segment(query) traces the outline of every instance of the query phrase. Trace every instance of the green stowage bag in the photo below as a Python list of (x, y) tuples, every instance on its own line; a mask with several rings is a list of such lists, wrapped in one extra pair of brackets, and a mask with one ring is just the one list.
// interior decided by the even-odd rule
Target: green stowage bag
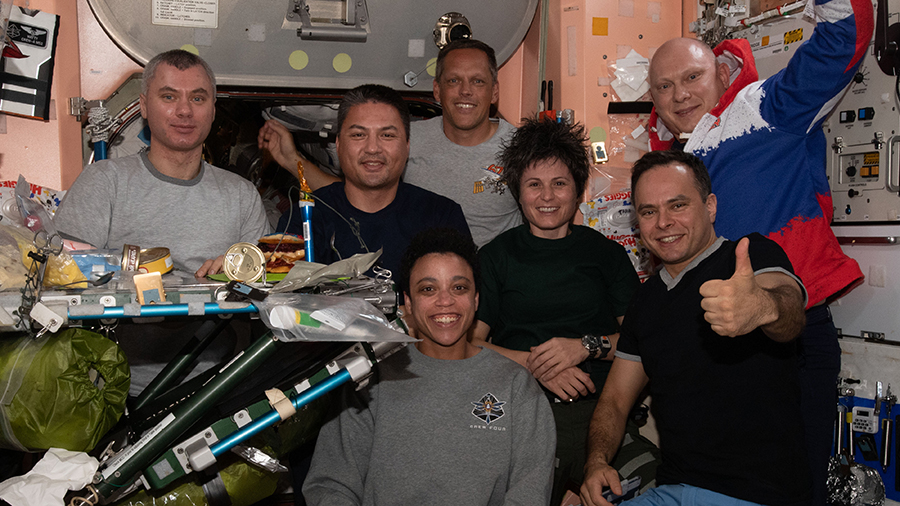
[[(241, 460), (229, 452), (220, 459), (219, 465), (224, 467), (218, 474), (224, 484), (231, 506), (250, 506), (275, 493), (278, 482), (278, 474), (261, 469)], [(209, 503), (202, 485), (196, 481), (196, 475), (190, 475), (174, 482), (165, 491), (153, 491), (141, 490), (116, 503), (115, 506), (190, 506), (205, 505)]]
[[(26, 336), (9, 339), (0, 334), (0, 447), (22, 451), (42, 451), (52, 447), (75, 451), (89, 451), (118, 420), (123, 413), (130, 384), (130, 375), (126, 357), (116, 343), (99, 334), (83, 329), (71, 328), (55, 334), (46, 334), (39, 339)], [(95, 382), (98, 373), (100, 378)]]

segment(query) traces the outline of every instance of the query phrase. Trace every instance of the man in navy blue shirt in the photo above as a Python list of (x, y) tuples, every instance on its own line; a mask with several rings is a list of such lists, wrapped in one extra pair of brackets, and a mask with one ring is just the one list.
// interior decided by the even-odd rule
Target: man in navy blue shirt
[[(399, 272), (400, 257), (414, 235), (425, 229), (436, 227), (455, 228), (471, 236), (460, 206), (451, 200), (415, 186), (399, 182), (409, 156), (409, 113), (403, 98), (395, 91), (382, 85), (362, 85), (346, 93), (341, 101), (338, 112), (336, 149), (345, 180), (316, 189), (312, 220), (315, 262), (327, 264), (359, 253), (384, 249), (379, 261), (381, 266), (395, 273)], [(302, 234), (302, 213), (295, 207), (281, 217), (277, 231)]]

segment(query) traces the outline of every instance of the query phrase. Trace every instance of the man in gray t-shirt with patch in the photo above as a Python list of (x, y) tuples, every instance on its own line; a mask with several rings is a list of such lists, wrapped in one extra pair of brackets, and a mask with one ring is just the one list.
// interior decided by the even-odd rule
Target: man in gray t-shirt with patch
[(463, 39), (452, 42), (443, 48), (438, 56), (433, 86), (434, 96), (442, 105), (443, 115), (426, 121), (416, 122), (411, 125), (410, 155), (404, 177), (404, 181), (453, 199), (461, 206), (476, 244), (482, 246), (501, 233), (522, 223), (522, 218), (516, 202), (500, 179), (503, 169), (497, 161), (497, 154), (516, 128), (502, 119), (490, 119), (490, 107), (499, 100), (498, 70), (494, 50), (480, 41)]

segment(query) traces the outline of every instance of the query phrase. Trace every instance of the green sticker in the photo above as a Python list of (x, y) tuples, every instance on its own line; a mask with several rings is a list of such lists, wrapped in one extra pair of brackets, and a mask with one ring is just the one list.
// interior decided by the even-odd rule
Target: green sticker
[(605, 142), (607, 137), (606, 131), (601, 127), (595, 127), (590, 129), (589, 134), (589, 143), (600, 142)]

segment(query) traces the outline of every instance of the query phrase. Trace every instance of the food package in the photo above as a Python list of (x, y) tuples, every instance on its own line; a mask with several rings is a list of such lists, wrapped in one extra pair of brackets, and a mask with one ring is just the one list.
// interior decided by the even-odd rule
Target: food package
[(121, 270), (121, 265), (122, 251), (113, 249), (85, 249), (71, 251), (71, 256), (83, 275), (89, 278), (94, 277), (98, 277), (109, 272), (116, 272)]
[[(48, 264), (44, 275), (43, 286), (48, 287), (68, 285), (74, 288), (87, 288), (87, 283), (81, 284), (77, 282), (88, 280), (68, 253), (62, 252), (57, 255), (51, 255), (48, 260)], [(25, 245), (22, 249), (22, 258), (23, 264), (27, 262), (30, 265), (33, 261), (28, 255), (28, 251), (35, 251), (34, 245)]]
[[(14, 180), (2, 180), (0, 183), (0, 224), (9, 224), (22, 225), (22, 218), (19, 212), (16, 200), (16, 189), (18, 182)], [(30, 191), (28, 197), (32, 200), (41, 204), (52, 217), (58, 208), (66, 192), (53, 189), (35, 184), (29, 184)]]
[(602, 233), (608, 238), (616, 241), (624, 247), (636, 271), (642, 280), (653, 274), (652, 256), (641, 240), (630, 189), (626, 189), (614, 193), (601, 196), (593, 200), (580, 204), (580, 209), (584, 217), (584, 224)]
[[(33, 243), (34, 234), (26, 229), (19, 227), (0, 225), (0, 254), (7, 258), (0, 260), (0, 265), (4, 265), (16, 263), (22, 267), (21, 271), (17, 268), (13, 267), (0, 273), (0, 282), (4, 277), (3, 272), (11, 273), (6, 283), (0, 283), (0, 290), (16, 290), (24, 286), (24, 274), (35, 261), (28, 256), (29, 252), (37, 250)], [(80, 281), (87, 281), (69, 253), (63, 251), (56, 255), (49, 255), (43, 286), (50, 287), (73, 283), (74, 288), (85, 288), (87, 284), (76, 284)], [(13, 243), (16, 247), (15, 251), (10, 247)], [(22, 278), (18, 277), (15, 273), (22, 273)]]
[[(48, 255), (47, 266), (44, 273), (43, 285), (49, 287), (53, 286), (70, 285), (83, 288), (87, 285), (73, 285), (87, 279), (81, 272), (69, 254), (63, 251), (63, 241), (55, 228), (51, 214), (53, 198), (45, 203), (42, 197), (40, 202), (34, 200), (36, 191), (41, 192), (40, 188), (29, 184), (21, 174), (15, 186), (15, 201), (21, 220), (15, 222), (7, 220), (0, 224), (0, 228), (15, 240), (19, 252), (17, 256), (27, 273), (36, 262), (29, 256), (29, 252), (37, 252), (39, 247), (55, 253)], [(0, 284), (0, 290), (18, 289), (24, 286), (24, 280), (10, 275), (14, 279), (8, 280), (6, 284)], [(3, 264), (12, 263), (12, 248), (5, 248), (0, 253), (7, 257)], [(12, 243), (7, 236), (5, 244)], [(0, 273), (0, 281), (5, 276)]]
[(21, 255), (17, 240), (5, 230), (10, 227), (0, 225), (0, 291), (9, 290), (17, 290), (25, 286), (27, 270), (21, 260)]
[(348, 341), (371, 342), (410, 342), (414, 340), (395, 327), (374, 306), (362, 299), (305, 294), (270, 293), (263, 301), (253, 303), (258, 307), (261, 318), (279, 340), (286, 341)]

